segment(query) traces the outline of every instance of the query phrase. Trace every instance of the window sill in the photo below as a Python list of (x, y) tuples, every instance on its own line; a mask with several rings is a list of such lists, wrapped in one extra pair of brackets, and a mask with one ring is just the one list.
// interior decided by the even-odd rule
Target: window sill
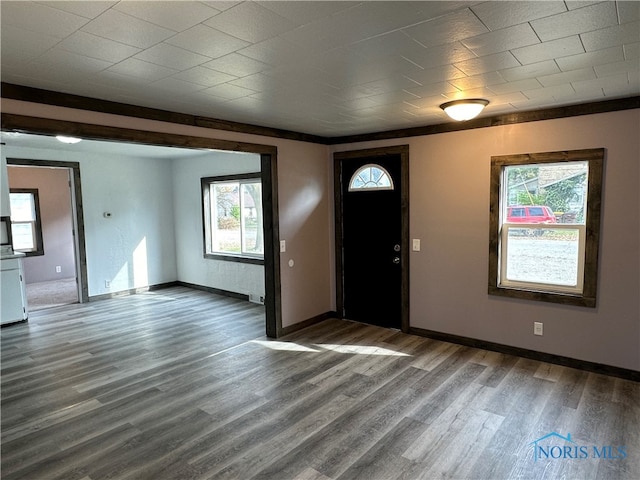
[(203, 258), (214, 260), (226, 261), (233, 262), (251, 264), (260, 265), (264, 265), (264, 260), (263, 258), (238, 255), (217, 253), (205, 253)]
[(553, 293), (502, 287), (492, 286), (488, 286), (488, 294), (493, 295), (527, 300), (540, 301), (568, 305), (587, 307), (592, 308), (596, 308), (596, 298), (583, 295), (575, 295), (560, 293)]

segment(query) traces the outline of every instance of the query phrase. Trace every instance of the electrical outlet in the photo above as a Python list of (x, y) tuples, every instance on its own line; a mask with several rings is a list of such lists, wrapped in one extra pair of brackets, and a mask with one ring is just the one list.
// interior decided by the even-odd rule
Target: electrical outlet
[(56, 266), (55, 269), (56, 273), (61, 273), (61, 266)]
[(542, 336), (543, 334), (543, 323), (541, 322), (534, 322), (534, 335), (537, 335)]
[(106, 289), (110, 289), (111, 285), (111, 282), (109, 280), (105, 280), (105, 287)]

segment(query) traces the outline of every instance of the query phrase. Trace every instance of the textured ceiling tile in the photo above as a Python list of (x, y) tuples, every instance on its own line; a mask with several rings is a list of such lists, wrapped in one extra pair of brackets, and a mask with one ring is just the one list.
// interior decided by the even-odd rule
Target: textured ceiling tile
[(520, 80), (498, 84), (495, 84), (488, 86), (489, 90), (499, 95), (527, 90), (542, 88), (542, 86), (537, 79), (531, 79), (527, 78), (527, 79)]
[(494, 70), (499, 70), (519, 66), (518, 62), (510, 52), (503, 52), (495, 54), (468, 60), (454, 64), (455, 66), (469, 76), (483, 73)]
[(293, 22), (280, 16), (272, 11), (267, 9), (256, 3), (248, 2), (244, 2), (204, 22), (208, 26), (251, 43), (257, 43), (259, 42), (294, 29), (297, 25)]
[[(439, 106), (444, 100), (470, 96), (482, 96), (492, 101), (482, 115), (491, 115), (640, 94), (640, 2), (479, 1), (266, 2), (127, 2), (1, 2), (2, 81), (163, 109), (331, 136), (448, 122)], [(529, 22), (538, 26), (543, 36), (563, 35), (556, 40), (534, 44)], [(223, 28), (252, 41), (274, 34), (281, 34), (254, 44), (223, 32)], [(620, 24), (590, 31), (610, 21), (614, 5)], [(69, 19), (82, 23), (95, 18), (78, 30)], [(216, 30), (199, 21), (217, 25)]]
[(612, 26), (617, 24), (617, 15), (615, 2), (604, 2), (598, 4), (571, 11), (531, 22), (532, 27), (543, 42), (590, 31), (597, 30)]
[(639, 59), (640, 57), (640, 42), (634, 43), (628, 44), (623, 46), (624, 58), (628, 60)]
[(597, 77), (593, 68), (583, 68), (585, 69), (573, 70), (545, 76), (538, 77), (538, 81), (545, 87), (553, 86), (580, 81), (589, 80)]
[(542, 98), (552, 99), (559, 96), (571, 96), (576, 92), (570, 84), (563, 84), (560, 85), (544, 88), (529, 90), (524, 91), (523, 93), (527, 98), (532, 99), (544, 99)]
[(578, 36), (569, 37), (545, 42), (541, 44), (515, 49), (512, 52), (519, 62), (525, 65), (551, 59), (555, 59), (571, 55), (576, 55), (585, 51)]
[(117, 1), (98, 1), (94, 0), (88, 1), (64, 1), (56, 0), (58, 1), (38, 2), (39, 3), (60, 10), (87, 18), (92, 19), (98, 16), (105, 11), (118, 3)]
[(43, 5), (32, 2), (10, 2), (4, 1), (0, 3), (2, 22), (11, 24), (12, 26), (46, 35), (63, 38), (77, 30), (88, 22), (87, 18)]
[(526, 96), (521, 92), (511, 92), (492, 97), (488, 108), (490, 111), (498, 106), (519, 101), (526, 99)]
[(631, 22), (595, 31), (589, 32), (581, 34), (580, 36), (585, 47), (586, 51), (591, 51), (598, 50), (620, 44), (633, 43), (638, 42), (640, 27), (640, 22)]
[(171, 75), (178, 72), (177, 70), (168, 68), (133, 58), (130, 58), (109, 68), (109, 71), (123, 75), (133, 76), (148, 82), (152, 82)]
[(628, 84), (628, 77), (625, 73), (616, 75), (575, 82), (572, 84), (576, 92), (596, 92), (605, 88), (626, 88)]
[(556, 62), (562, 71), (575, 70), (590, 67), (596, 65), (601, 65), (624, 60), (624, 52), (622, 46), (616, 46), (601, 50), (593, 51), (556, 59)]
[(95, 19), (91, 21), (82, 28), (83, 31), (105, 38), (132, 46), (142, 48), (147, 48), (172, 36), (175, 32), (111, 9), (107, 11)]
[(88, 83), (98, 86), (104, 86), (110, 89), (117, 89), (124, 92), (130, 92), (144, 91), (147, 87), (148, 82), (146, 80), (142, 85), (140, 80), (133, 76), (120, 74), (107, 69), (107, 70), (102, 71), (88, 79)]
[(171, 92), (175, 96), (183, 96), (189, 93), (201, 90), (207, 87), (204, 86), (181, 80), (174, 77), (166, 77), (149, 84), (149, 87), (159, 89), (164, 91)]
[(204, 25), (197, 25), (187, 30), (178, 34), (165, 42), (185, 49), (203, 55), (213, 58), (217, 58), (243, 48), (249, 43)]
[(564, 1), (536, 1), (515, 1), (483, 2), (478, 5), (471, 6), (471, 9), (490, 30), (497, 30), (510, 26), (525, 23), (530, 21), (564, 12), (567, 10)]
[(218, 85), (209, 88), (203, 91), (205, 94), (228, 99), (235, 99), (246, 96), (249, 96), (255, 92), (252, 90), (237, 86), (228, 83), (224, 84)]
[(621, 24), (632, 22), (640, 21), (640, 2), (636, 1), (618, 1), (616, 4), (618, 9), (618, 13), (619, 19)]
[(137, 54), (134, 58), (159, 65), (179, 70), (185, 70), (204, 63), (212, 59), (208, 57), (192, 52), (164, 43), (160, 43)]
[(402, 29), (404, 32), (412, 38), (418, 41), (426, 47), (441, 45), (461, 40), (479, 35), (489, 31), (468, 8), (464, 10), (433, 19), (414, 26)]
[(210, 18), (220, 13), (219, 9), (212, 8), (200, 2), (190, 1), (187, 9), (185, 1), (123, 1), (119, 2), (115, 9), (127, 14), (171, 30), (178, 32), (183, 31), (205, 21)]
[[(2, 49), (2, 59), (4, 62), (6, 56), (10, 55), (19, 57), (22, 55), (27, 60), (42, 54), (57, 44), (61, 40), (57, 37), (45, 34), (32, 32), (19, 28), (14, 27), (11, 25), (3, 25), (0, 31), (1, 38), (0, 45)], [(15, 46), (20, 46), (20, 48), (15, 48)]]
[(366, 59), (372, 59), (392, 55), (400, 55), (419, 58), (426, 51), (425, 47), (415, 41), (400, 31), (397, 31), (361, 41), (346, 47), (349, 50)]
[(261, 4), (264, 7), (271, 10), (279, 15), (292, 21), (299, 25), (305, 24), (315, 20), (329, 16), (343, 10), (357, 6), (360, 2), (336, 1), (315, 1), (311, 2), (289, 1), (268, 1)]
[(511, 82), (530, 78), (534, 78), (543, 75), (547, 75), (559, 72), (560, 70), (557, 64), (552, 60), (549, 60), (541, 62), (518, 67), (501, 70), (499, 72), (507, 81)]
[(107, 61), (112, 63), (116, 63), (132, 56), (141, 51), (141, 49), (120, 43), (81, 31), (79, 31), (66, 38), (55, 47), (81, 55)]
[(54, 48), (41, 55), (38, 59), (38, 65), (50, 69), (76, 71), (84, 73), (95, 73), (110, 67), (113, 63), (80, 55), (70, 52)]
[(601, 66), (596, 66), (595, 70), (598, 77), (604, 77), (610, 75), (622, 74), (623, 73), (638, 72), (640, 68), (640, 57), (635, 59), (618, 62), (616, 62)]
[(461, 43), (478, 56), (482, 56), (502, 52), (516, 48), (538, 44), (540, 40), (532, 29), (529, 24), (522, 24), (490, 32), (474, 37), (462, 40)]
[(476, 88), (490, 86), (498, 84), (505, 83), (504, 78), (500, 76), (497, 72), (493, 71), (484, 74), (450, 80), (449, 83), (458, 89), (464, 91)]
[(241, 77), (262, 71), (270, 67), (268, 65), (248, 57), (236, 53), (232, 53), (213, 60), (202, 65), (208, 68), (239, 77)]
[[(439, 82), (437, 83), (433, 83), (418, 87), (414, 87), (406, 90), (410, 93), (416, 95), (421, 98), (426, 98), (438, 96), (442, 96), (459, 92), (460, 90), (454, 86), (449, 82)], [(415, 103), (414, 100), (409, 99), (410, 103)]]
[(197, 66), (192, 68), (175, 74), (171, 77), (181, 80), (203, 86), (209, 87), (237, 79), (236, 77), (225, 73), (209, 69), (202, 66)]
[(408, 55), (403, 52), (403, 57), (425, 69), (465, 61), (476, 57), (476, 55), (467, 48), (460, 42), (453, 42), (438, 46), (426, 48), (417, 55)]
[(296, 45), (307, 52), (318, 53), (345, 46), (368, 38), (372, 36), (358, 28), (352, 28), (354, 22), (349, 18), (345, 18), (344, 14), (333, 17), (327, 17), (282, 34), (279, 38)]
[(596, 4), (601, 2), (603, 0), (566, 0), (565, 2), (567, 6), (568, 10), (573, 10)]
[(269, 64), (273, 66), (290, 64), (294, 64), (298, 62), (303, 61), (308, 57), (308, 53), (296, 44), (291, 43), (285, 40), (281, 37), (276, 37), (256, 44), (251, 45), (238, 51), (238, 53), (261, 62)]
[(268, 76), (263, 73), (257, 73), (228, 82), (232, 85), (258, 92), (268, 91), (278, 89), (281, 85), (273, 78)]
[(426, 69), (418, 73), (411, 76), (410, 78), (421, 85), (426, 85), (439, 82), (442, 82), (454, 79), (462, 78), (466, 76), (461, 70), (451, 65), (442, 66)]
[(602, 87), (603, 92), (605, 97), (614, 98), (628, 97), (638, 91), (638, 89), (640, 86), (640, 78), (636, 75), (635, 80), (631, 80), (625, 83), (622, 78), (617, 82), (613, 82), (609, 81), (606, 85)]

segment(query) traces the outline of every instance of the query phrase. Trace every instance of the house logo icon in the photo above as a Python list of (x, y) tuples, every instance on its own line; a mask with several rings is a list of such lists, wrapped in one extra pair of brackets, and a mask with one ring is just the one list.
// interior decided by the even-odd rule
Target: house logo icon
[[(565, 437), (556, 432), (552, 432), (548, 434), (535, 440), (528, 445), (534, 445), (534, 461), (538, 460), (540, 456), (540, 452), (546, 453), (545, 457), (549, 458), (549, 452), (554, 448), (559, 448), (563, 452), (568, 451), (565, 449), (563, 449), (557, 445), (553, 447), (545, 449), (546, 448), (538, 444), (548, 439), (553, 438), (557, 438), (565, 442), (572, 444), (577, 444), (571, 438), (571, 434), (567, 432), (567, 436)], [(568, 448), (571, 449), (571, 447)]]

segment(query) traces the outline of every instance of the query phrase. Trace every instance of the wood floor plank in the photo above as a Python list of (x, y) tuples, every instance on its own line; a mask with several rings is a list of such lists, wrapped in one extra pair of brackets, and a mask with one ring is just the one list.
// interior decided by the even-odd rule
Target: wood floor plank
[[(446, 343), (351, 321), (329, 319), (275, 341), (265, 337), (264, 306), (180, 286), (161, 290), (33, 312), (28, 322), (0, 329), (1, 478), (45, 480), (203, 480), (207, 479), (324, 480), (408, 480), (441, 478), (496, 480), (509, 479), (640, 479), (640, 384), (514, 356)], [(552, 432), (570, 433), (575, 441), (624, 447), (626, 458), (546, 459), (534, 462), (532, 442)]]

